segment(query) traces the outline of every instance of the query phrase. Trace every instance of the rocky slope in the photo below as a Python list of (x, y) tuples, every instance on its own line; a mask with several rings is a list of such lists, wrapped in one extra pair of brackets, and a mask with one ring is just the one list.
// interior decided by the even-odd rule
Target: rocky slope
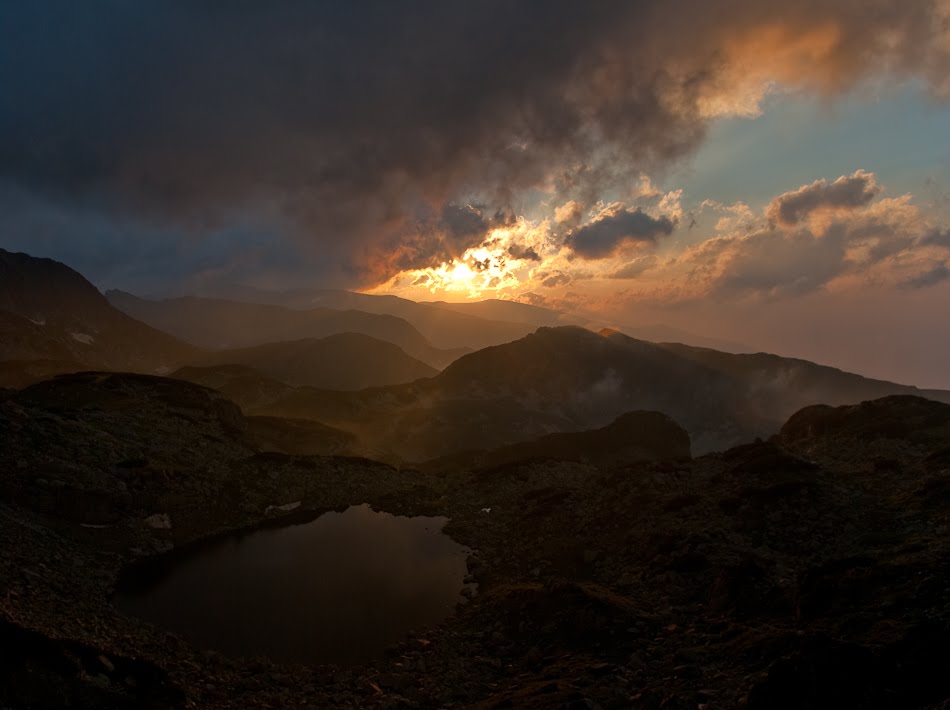
[[(170, 371), (195, 354), (195, 349), (126, 315), (113, 307), (98, 290), (78, 273), (58, 262), (0, 250), (0, 379), (12, 384), (20, 382), (28, 370), (16, 362), (46, 360), (48, 365), (59, 362), (58, 371), (68, 371), (75, 368), (128, 370), (145, 372)], [(47, 367), (48, 373), (58, 367)]]
[[(251, 440), (248, 420), (216, 393), (188, 383), (138, 376), (82, 375), (0, 394), (0, 545), (0, 622), (6, 640), (0, 682), (0, 706), (65, 705), (93, 707), (589, 708), (945, 708), (950, 700), (950, 460), (950, 406), (911, 397), (894, 397), (855, 406), (804, 410), (791, 418), (778, 437), (691, 459), (630, 462), (521, 461), (486, 469), (462, 467), (432, 475), (356, 459), (261, 453)], [(479, 592), (440, 628), (421, 630), (378, 662), (356, 667), (279, 666), (265, 659), (237, 660), (192, 648), (182, 640), (119, 613), (110, 604), (110, 589), (126, 562), (229, 530), (273, 521), (268, 506), (300, 500), (299, 514), (365, 503), (399, 514), (447, 515), (449, 535), (479, 552), (468, 563)]]

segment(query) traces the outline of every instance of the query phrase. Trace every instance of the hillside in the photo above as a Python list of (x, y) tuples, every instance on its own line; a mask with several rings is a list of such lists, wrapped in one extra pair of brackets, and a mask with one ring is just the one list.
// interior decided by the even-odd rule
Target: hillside
[(295, 310), (281, 306), (219, 299), (188, 297), (159, 300), (143, 299), (122, 291), (112, 290), (105, 294), (112, 305), (126, 313), (152, 326), (199, 347), (218, 350), (250, 347), (269, 343), (330, 336), (342, 333), (359, 333), (395, 344), (412, 356), (438, 369), (469, 351), (463, 348), (448, 350), (436, 348), (406, 320), (392, 315), (372, 313), (350, 309), (312, 308), (305, 310)]
[(299, 310), (322, 308), (338, 310), (355, 310), (398, 317), (407, 321), (437, 348), (446, 349), (468, 348), (473, 350), (512, 341), (529, 333), (537, 327), (529, 323), (490, 319), (429, 304), (420, 303), (390, 295), (365, 294), (351, 291), (324, 289), (302, 289), (287, 291), (269, 291), (237, 286), (223, 291), (223, 295), (234, 300), (277, 305)]
[[(167, 371), (195, 355), (196, 349), (119, 311), (88, 281), (77, 272), (56, 261), (0, 250), (0, 361), (28, 361), (35, 360), (58, 361), (66, 371), (76, 366), (87, 369), (108, 369), (147, 372)], [(22, 368), (17, 367), (13, 377), (22, 376)]]
[(356, 433), (360, 439), (405, 460), (420, 461), (466, 451), (496, 448), (550, 434), (603, 427), (628, 410), (662, 411), (689, 431), (694, 454), (725, 448), (751, 439), (774, 435), (788, 416), (801, 407), (821, 403), (840, 405), (892, 394), (920, 395), (948, 401), (950, 393), (931, 391), (870, 379), (807, 362), (768, 355), (744, 356), (648, 343), (608, 331), (600, 334), (574, 327), (544, 328), (516, 342), (484, 349), (461, 358), (430, 380), (351, 393), (333, 393), (304, 388), (289, 391), (258, 405), (257, 413), (313, 419)]
[(191, 365), (204, 366), (241, 365), (252, 369), (268, 377), (293, 386), (305, 386), (336, 390), (352, 390), (398, 384), (434, 376), (437, 370), (410, 356), (395, 345), (366, 335), (351, 333), (342, 333), (318, 339), (311, 338), (286, 342), (270, 343), (253, 347), (215, 351), (192, 360)]

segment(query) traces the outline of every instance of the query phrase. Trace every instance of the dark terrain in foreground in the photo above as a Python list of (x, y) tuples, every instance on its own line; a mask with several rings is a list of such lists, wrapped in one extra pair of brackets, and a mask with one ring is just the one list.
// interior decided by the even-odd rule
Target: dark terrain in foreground
[[(0, 543), (6, 552), (0, 564), (0, 707), (247, 708), (251, 707), (514, 708), (950, 708), (950, 406), (904, 395), (843, 407), (810, 407), (795, 414), (775, 437), (693, 459), (682, 457), (682, 430), (672, 421), (649, 428), (650, 446), (638, 446), (632, 430), (621, 450), (640, 452), (627, 462), (610, 456), (519, 460), (505, 450), (495, 466), (469, 466), (429, 473), (350, 458), (261, 451), (261, 426), (274, 443), (275, 420), (255, 421), (212, 390), (179, 381), (136, 375), (80, 374), (0, 393)], [(422, 629), (375, 664), (353, 667), (280, 666), (265, 659), (235, 660), (191, 647), (181, 639), (118, 613), (109, 600), (120, 571), (127, 563), (227, 531), (275, 521), (266, 508), (300, 500), (295, 517), (362, 503), (396, 514), (449, 516), (446, 534), (477, 551), (468, 564), (479, 592), (440, 628)], [(287, 427), (278, 438), (286, 450), (302, 447), (312, 431)], [(663, 435), (678, 458), (656, 459)]]

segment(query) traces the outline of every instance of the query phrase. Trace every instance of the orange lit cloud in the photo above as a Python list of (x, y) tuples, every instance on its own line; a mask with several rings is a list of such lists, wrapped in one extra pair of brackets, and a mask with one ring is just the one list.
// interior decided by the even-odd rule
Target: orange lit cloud
[(490, 297), (558, 301), (570, 290), (573, 307), (599, 312), (622, 303), (681, 304), (711, 299), (721, 301), (782, 300), (817, 291), (835, 292), (872, 286), (895, 289), (926, 288), (946, 280), (950, 266), (950, 237), (908, 194), (889, 198), (872, 173), (859, 170), (833, 180), (819, 180), (776, 196), (758, 211), (741, 202), (729, 206), (706, 200), (689, 209), (697, 224), (692, 230), (657, 212), (657, 205), (679, 204), (683, 196), (678, 190), (653, 199), (652, 213), (616, 203), (593, 208), (589, 222), (564, 232), (555, 221), (516, 220), (513, 226), (492, 230), (481, 245), (440, 266), (403, 272), (378, 290), (412, 296), (449, 298)]

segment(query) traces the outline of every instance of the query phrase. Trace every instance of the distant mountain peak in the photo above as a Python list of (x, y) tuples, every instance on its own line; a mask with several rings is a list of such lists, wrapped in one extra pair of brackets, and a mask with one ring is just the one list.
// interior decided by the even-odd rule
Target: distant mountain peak
[[(113, 307), (94, 285), (73, 269), (57, 261), (0, 250), (0, 360), (9, 361), (53, 360), (67, 366), (71, 363), (93, 369), (114, 369), (154, 372), (179, 365), (194, 353), (194, 349), (168, 335), (137, 321)], [(18, 382), (23, 376), (22, 367), (17, 365), (18, 371), (10, 375)]]

